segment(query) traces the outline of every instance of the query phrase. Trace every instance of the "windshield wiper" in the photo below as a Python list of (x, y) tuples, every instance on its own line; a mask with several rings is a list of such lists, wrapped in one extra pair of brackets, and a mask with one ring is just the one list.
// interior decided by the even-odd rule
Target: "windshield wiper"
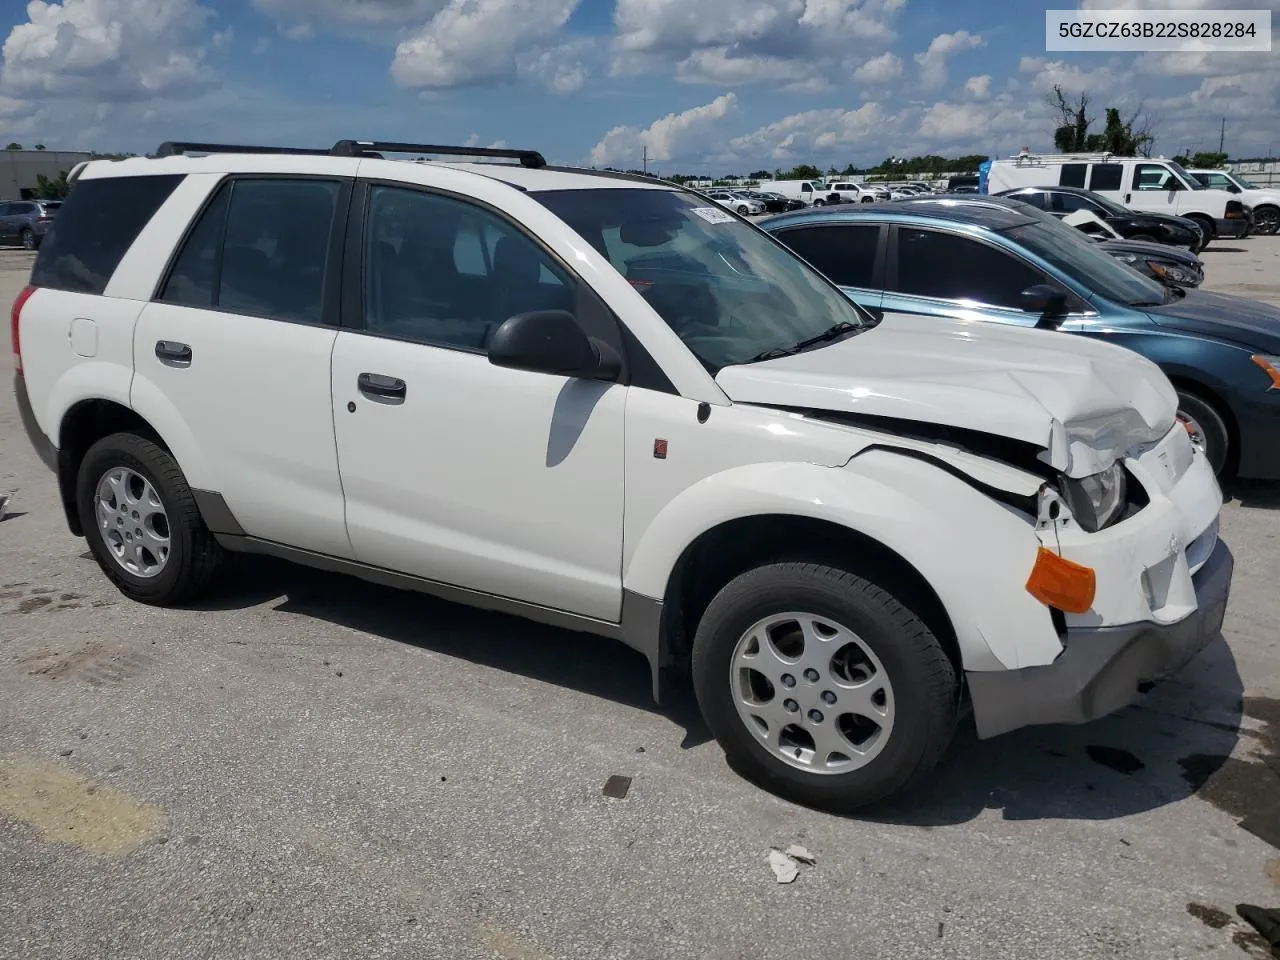
[(788, 347), (772, 347), (751, 358), (748, 362), (757, 362), (792, 355), (810, 347), (833, 340), (847, 333), (858, 331), (862, 327), (849, 321), (841, 321), (821, 333), (798, 342)]

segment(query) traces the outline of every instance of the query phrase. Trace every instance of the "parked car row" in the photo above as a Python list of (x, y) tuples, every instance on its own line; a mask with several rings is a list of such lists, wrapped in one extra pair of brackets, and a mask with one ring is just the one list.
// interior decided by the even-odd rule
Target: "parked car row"
[[(212, 588), (228, 553), (262, 553), (610, 638), (645, 655), (658, 701), (686, 675), (708, 726), (736, 768), (785, 798), (844, 811), (878, 802), (922, 780), (944, 754), (965, 709), (983, 738), (1032, 724), (1087, 721), (1117, 711), (1198, 653), (1222, 628), (1235, 561), (1218, 534), (1222, 496), (1213, 465), (1275, 472), (1280, 350), (1273, 316), (1195, 291), (1175, 293), (1122, 264), (1052, 216), (1014, 200), (871, 202), (779, 214), (760, 227), (698, 193), (642, 176), (549, 166), (538, 152), (343, 140), (326, 150), (163, 144), (153, 157), (83, 164), (70, 174), (71, 193), (11, 313), (17, 405), (33, 445), (52, 472), (68, 527), (124, 596), (160, 607), (186, 603)], [(432, 163), (387, 159), (397, 153), (445, 155)]]
[(1052, 216), (1014, 198), (957, 197), (780, 216), (763, 222), (764, 228), (792, 248), (865, 308), (917, 316), (989, 322), (1082, 334), (1132, 349), (1160, 366), (1178, 393), (1179, 419), (1217, 473), (1262, 479), (1280, 479), (1280, 309), (1250, 300), (1163, 284), (1144, 276)]

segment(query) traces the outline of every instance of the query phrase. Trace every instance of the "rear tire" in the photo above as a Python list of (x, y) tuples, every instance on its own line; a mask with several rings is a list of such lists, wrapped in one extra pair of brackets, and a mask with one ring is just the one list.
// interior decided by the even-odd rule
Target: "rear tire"
[(1230, 446), (1230, 434), (1224, 419), (1213, 405), (1199, 395), (1179, 386), (1177, 390), (1179, 404), (1178, 417), (1188, 431), (1194, 445), (1201, 449), (1217, 475), (1221, 476), (1225, 470), (1232, 453)]
[(141, 603), (170, 607), (196, 598), (210, 586), (223, 552), (204, 523), (184, 475), (173, 457), (157, 444), (133, 433), (116, 433), (96, 442), (85, 454), (77, 478), (77, 509), (91, 552), (106, 576), (127, 596)]
[(38, 243), (34, 234), (29, 228), (23, 228), (20, 235), (21, 245), (24, 250), (31, 251), (35, 251), (38, 247)]
[(932, 770), (949, 745), (957, 722), (957, 670), (929, 628), (891, 594), (853, 573), (820, 564), (789, 562), (762, 566), (738, 576), (717, 594), (701, 617), (693, 644), (692, 673), (696, 697), (706, 720), (733, 766), (763, 787), (795, 802), (839, 812), (855, 811), (905, 789)]

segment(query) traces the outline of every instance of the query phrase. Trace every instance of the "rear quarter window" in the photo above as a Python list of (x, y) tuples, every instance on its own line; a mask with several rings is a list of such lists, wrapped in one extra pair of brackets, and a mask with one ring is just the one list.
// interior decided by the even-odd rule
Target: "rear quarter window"
[(39, 287), (101, 295), (124, 255), (156, 212), (184, 178), (181, 174), (82, 180), (77, 182), (60, 208), (55, 224), (42, 245), (32, 272), (31, 284)]

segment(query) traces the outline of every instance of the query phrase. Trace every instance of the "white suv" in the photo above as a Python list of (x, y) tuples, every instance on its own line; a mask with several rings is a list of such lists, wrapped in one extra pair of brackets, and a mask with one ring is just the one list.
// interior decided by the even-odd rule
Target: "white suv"
[[(1175, 420), (1176, 393), (1157, 367), (1132, 352), (1068, 334), (867, 313), (767, 234), (697, 195), (649, 178), (548, 166), (537, 153), (344, 141), (326, 152), (165, 144), (157, 157), (93, 162), (74, 172), (71, 194), (12, 314), (19, 404), (32, 439), (56, 474), (68, 522), (122, 593), (146, 604), (179, 604), (206, 589), (226, 551), (260, 552), (619, 640), (648, 657), (657, 699), (687, 667), (705, 719), (738, 768), (785, 797), (849, 810), (896, 792), (934, 766), (969, 703), (982, 737), (1030, 724), (1085, 721), (1134, 701), (1142, 684), (1179, 668), (1220, 630), (1234, 563), (1216, 533), (1222, 497), (1211, 469)], [(408, 162), (382, 158), (394, 151), (481, 159)]]

